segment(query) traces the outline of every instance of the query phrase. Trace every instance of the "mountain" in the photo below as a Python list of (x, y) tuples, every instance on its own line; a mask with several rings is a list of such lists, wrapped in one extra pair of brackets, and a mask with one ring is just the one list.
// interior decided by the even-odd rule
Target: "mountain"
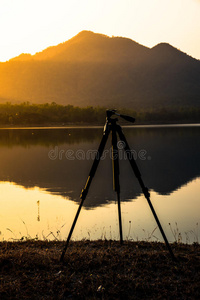
[(138, 59), (144, 55), (149, 49), (129, 39), (120, 37), (110, 38), (108, 36), (100, 34), (96, 34), (90, 31), (83, 31), (71, 39), (64, 43), (54, 46), (48, 48), (43, 51), (36, 54), (32, 56), (29, 54), (22, 54), (12, 60), (23, 61), (29, 59), (40, 61), (72, 62), (103, 62), (108, 63), (115, 62), (130, 62), (134, 60)]
[(0, 103), (8, 101), (13, 103), (27, 101), (35, 103), (55, 102), (59, 104), (84, 106), (88, 105), (99, 106), (127, 107), (137, 109), (145, 109), (172, 106), (200, 106), (200, 61), (195, 59), (166, 43), (161, 43), (150, 49), (137, 43), (130, 39), (119, 37), (110, 37), (88, 31), (83, 31), (71, 39), (56, 46), (52, 46), (34, 55), (23, 54), (4, 63), (0, 63)]

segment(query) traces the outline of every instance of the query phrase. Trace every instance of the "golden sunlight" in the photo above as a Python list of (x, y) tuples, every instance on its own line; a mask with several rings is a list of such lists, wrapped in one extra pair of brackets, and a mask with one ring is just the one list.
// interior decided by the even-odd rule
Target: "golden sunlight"
[(200, 43), (199, 39), (200, 25), (199, 16), (200, 2), (195, 0), (160, 1), (154, 0), (135, 1), (127, 0), (96, 1), (88, 0), (83, 1), (77, 0), (73, 1), (65, 0), (53, 1), (41, 0), (29, 1), (22, 0), (16, 1), (6, 0), (0, 0), (0, 25), (1, 29), (0, 50), (0, 61), (5, 61), (22, 53), (29, 53), (34, 54), (52, 45), (56, 45), (71, 38), (83, 30), (89, 30), (111, 36), (121, 36), (130, 38), (146, 46), (151, 47), (161, 42), (166, 42), (197, 58), (200, 58)]
[[(0, 216), (1, 224), (0, 240), (38, 239), (61, 240), (66, 239), (70, 229), (76, 212), (78, 207), (78, 204), (58, 195), (54, 195), (36, 187), (27, 189), (23, 187), (10, 182), (0, 182), (1, 204), (1, 212)], [(173, 242), (172, 227), (179, 226), (181, 231), (183, 240), (185, 239), (185, 233), (190, 233), (190, 242), (194, 242), (196, 237), (196, 225), (199, 219), (199, 202), (196, 196), (200, 194), (200, 179), (196, 179), (181, 189), (172, 193), (171, 195), (163, 196), (151, 191), (152, 204), (157, 212), (164, 229), (171, 242)], [(76, 226), (73, 235), (72, 239), (76, 240), (87, 239), (119, 239), (117, 203), (112, 202), (107, 205), (92, 209), (82, 209)], [(121, 203), (122, 217), (122, 224), (125, 238), (137, 240), (138, 239), (148, 239), (148, 237), (162, 241), (161, 235), (156, 225), (155, 221), (144, 196), (139, 196), (136, 200)], [(150, 235), (154, 231), (154, 238)]]

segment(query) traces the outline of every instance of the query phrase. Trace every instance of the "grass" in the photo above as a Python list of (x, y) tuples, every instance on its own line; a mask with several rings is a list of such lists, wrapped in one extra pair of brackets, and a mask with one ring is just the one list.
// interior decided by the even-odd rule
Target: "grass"
[(200, 299), (200, 245), (196, 243), (189, 245), (178, 243), (171, 244), (174, 253), (178, 260), (175, 264), (171, 259), (167, 250), (165, 244), (157, 242), (140, 242), (126, 241), (122, 247), (119, 242), (115, 241), (102, 240), (98, 241), (71, 241), (69, 247), (66, 252), (64, 262), (60, 264), (60, 256), (64, 247), (64, 243), (60, 241), (33, 241), (30, 240), (18, 242), (0, 242), (0, 299), (182, 299)]

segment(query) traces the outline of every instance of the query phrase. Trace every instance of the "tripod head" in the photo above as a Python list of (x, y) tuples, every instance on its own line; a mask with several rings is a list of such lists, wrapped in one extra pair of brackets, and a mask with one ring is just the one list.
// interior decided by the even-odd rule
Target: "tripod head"
[(135, 122), (135, 118), (134, 118), (130, 116), (125, 115), (117, 113), (116, 110), (108, 110), (106, 111), (107, 119), (110, 120), (111, 116), (114, 115), (120, 116), (120, 117), (129, 122), (135, 123), (133, 122)]

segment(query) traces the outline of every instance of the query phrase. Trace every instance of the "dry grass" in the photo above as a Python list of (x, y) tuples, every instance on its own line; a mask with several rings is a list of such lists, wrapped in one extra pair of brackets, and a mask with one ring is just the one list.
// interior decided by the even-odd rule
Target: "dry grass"
[(177, 264), (172, 261), (164, 244), (160, 243), (136, 242), (127, 242), (121, 247), (118, 242), (112, 241), (99, 241), (91, 242), (87, 241), (75, 242), (71, 242), (65, 256), (64, 263), (60, 263), (60, 256), (64, 246), (63, 242), (26, 241), (28, 242), (0, 242), (0, 299), (182, 299), (200, 299), (200, 244), (189, 245), (179, 244), (172, 244), (173, 251), (178, 260)]

